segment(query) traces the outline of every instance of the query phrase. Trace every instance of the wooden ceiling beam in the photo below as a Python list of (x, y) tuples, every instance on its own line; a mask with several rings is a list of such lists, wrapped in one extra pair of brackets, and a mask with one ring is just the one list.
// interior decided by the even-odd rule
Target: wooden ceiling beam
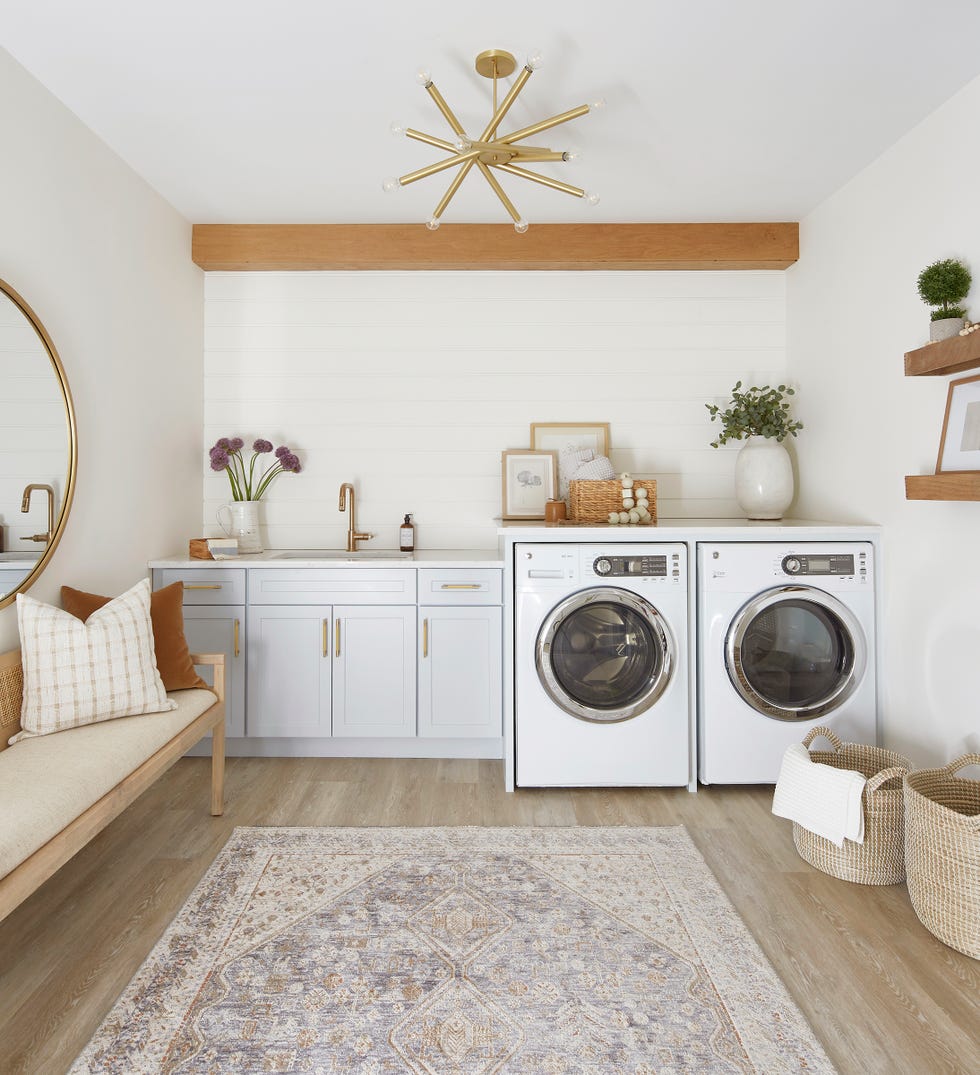
[(422, 224), (201, 224), (193, 226), (192, 255), (194, 263), (209, 271), (492, 270), (508, 271), (533, 270), (783, 270), (799, 258), (799, 228), (796, 222), (752, 223), (537, 224), (520, 236), (507, 224), (447, 224), (432, 233)]

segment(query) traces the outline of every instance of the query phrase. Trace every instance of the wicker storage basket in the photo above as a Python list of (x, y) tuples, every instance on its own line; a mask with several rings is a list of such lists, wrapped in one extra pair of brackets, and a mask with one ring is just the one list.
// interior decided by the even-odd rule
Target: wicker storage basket
[[(623, 490), (621, 479), (604, 480), (570, 480), (569, 485), (569, 519), (578, 522), (596, 522), (607, 523), (610, 512), (623, 510), (622, 495)], [(648, 494), (648, 508), (650, 515), (647, 525), (656, 523), (656, 480), (635, 478), (634, 489), (645, 488)]]
[(807, 748), (821, 734), (833, 744), (834, 751), (811, 751), (811, 761), (840, 769), (859, 771), (867, 781), (862, 797), (865, 831), (864, 842), (859, 844), (847, 839), (839, 849), (834, 843), (803, 828), (798, 823), (793, 823), (793, 839), (800, 856), (816, 868), (839, 879), (866, 885), (889, 885), (905, 880), (902, 777), (913, 767), (911, 761), (902, 755), (881, 748), (844, 742), (829, 728), (818, 727), (810, 730), (802, 742)]
[(916, 914), (924, 926), (945, 944), (976, 959), (980, 959), (980, 781), (956, 777), (955, 772), (968, 765), (980, 765), (980, 753), (965, 754), (945, 767), (909, 772), (904, 780), (906, 822), (905, 839), (909, 894)]

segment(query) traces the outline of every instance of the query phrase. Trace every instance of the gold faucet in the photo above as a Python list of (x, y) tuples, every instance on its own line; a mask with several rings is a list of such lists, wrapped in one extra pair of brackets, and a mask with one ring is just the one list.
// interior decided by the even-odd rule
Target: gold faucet
[(354, 487), (350, 482), (345, 482), (340, 486), (339, 501), (339, 511), (343, 512), (348, 507), (348, 499), (350, 510), (347, 535), (347, 552), (357, 552), (357, 541), (372, 539), (374, 535), (370, 533), (357, 532), (355, 521), (355, 492)]
[(44, 490), (47, 495), (47, 533), (33, 535), (21, 538), (21, 540), (50, 543), (54, 535), (54, 490), (50, 485), (33, 483), (26, 486), (22, 497), (21, 512), (27, 513), (30, 507), (31, 495), (34, 490)]

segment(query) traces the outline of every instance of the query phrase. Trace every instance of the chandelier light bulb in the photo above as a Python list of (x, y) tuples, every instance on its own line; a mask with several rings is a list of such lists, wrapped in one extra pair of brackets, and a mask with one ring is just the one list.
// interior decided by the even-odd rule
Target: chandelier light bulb
[(427, 87), (431, 84), (432, 80), (430, 73), (425, 69), (419, 69), (416, 75), (416, 80), (420, 86)]
[(390, 133), (394, 136), (401, 136), (406, 134), (407, 129), (407, 125), (398, 122), (398, 121), (394, 121), (390, 124), (389, 129)]
[(382, 184), (383, 192), (390, 193), (400, 188), (400, 181), (395, 177), (387, 177)]
[(592, 208), (600, 202), (600, 196), (594, 192), (586, 192), (584, 196), (585, 203)]
[(606, 101), (604, 97), (598, 97), (588, 103), (589, 111), (596, 111), (604, 109), (606, 106)]
[(472, 143), (466, 138), (460, 135), (454, 142), (454, 148), (460, 153), (468, 151), (471, 147)]
[(563, 160), (567, 162), (577, 162), (581, 160), (583, 154), (581, 148), (577, 146), (571, 146), (563, 154)]
[(432, 217), (426, 224), (427, 229), (431, 231), (436, 231), (440, 226), (440, 220), (436, 217)]
[(527, 56), (525, 66), (532, 71), (539, 69), (543, 62), (543, 58), (539, 49), (532, 49)]
[(514, 223), (514, 229), (519, 234), (523, 234), (527, 232), (529, 226), (527, 221), (522, 218)]

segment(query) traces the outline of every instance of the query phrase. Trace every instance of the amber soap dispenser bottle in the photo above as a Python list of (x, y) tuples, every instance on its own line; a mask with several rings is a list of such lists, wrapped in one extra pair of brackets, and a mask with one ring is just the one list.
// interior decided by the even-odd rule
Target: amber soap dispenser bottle
[(400, 552), (413, 552), (415, 548), (415, 527), (411, 520), (411, 513), (404, 515), (404, 520), (399, 529)]

